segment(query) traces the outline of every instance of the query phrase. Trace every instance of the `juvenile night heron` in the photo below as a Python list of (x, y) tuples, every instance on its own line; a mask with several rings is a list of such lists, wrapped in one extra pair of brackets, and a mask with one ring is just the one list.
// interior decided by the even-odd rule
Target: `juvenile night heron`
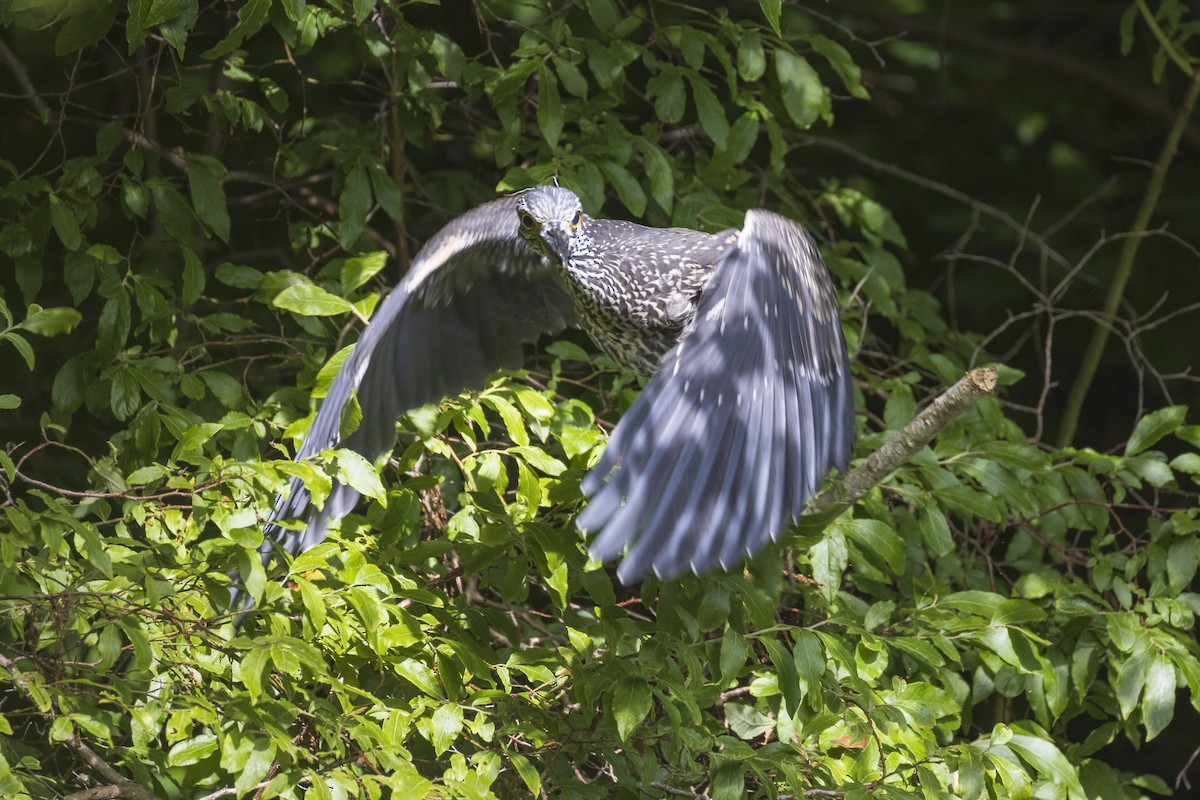
[[(617, 577), (628, 584), (652, 570), (662, 578), (733, 566), (758, 550), (798, 515), (830, 467), (844, 468), (853, 442), (853, 405), (850, 370), (831, 279), (810, 237), (791, 221), (765, 210), (749, 211), (742, 229), (716, 234), (589, 218), (576, 195), (560, 187), (540, 187), (489, 202), (454, 219), (423, 246), (406, 276), (382, 303), (336, 377), (300, 449), (299, 460), (336, 445), (376, 458), (394, 446), (396, 422), (405, 412), (467, 388), (480, 387), (497, 368), (520, 366), (523, 344), (575, 324), (587, 332), (601, 350), (620, 364), (652, 378), (613, 432), (603, 456), (582, 482), (589, 502), (577, 519), (579, 529), (595, 533), (590, 553), (606, 562), (625, 552)], [(322, 510), (313, 512), (304, 485), (295, 478), (288, 495), (278, 500), (272, 520), (307, 518), (307, 527), (297, 532), (270, 525), (267, 538), (295, 555), (321, 541), (328, 523), (350, 512), (359, 495), (349, 486), (335, 484)], [(342, 409), (353, 393), (362, 409), (361, 423), (344, 441), (338, 434)]]

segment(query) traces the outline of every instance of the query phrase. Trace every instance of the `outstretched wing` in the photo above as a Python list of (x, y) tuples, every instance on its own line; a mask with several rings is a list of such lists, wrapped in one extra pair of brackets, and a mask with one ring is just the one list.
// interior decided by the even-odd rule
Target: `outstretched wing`
[[(395, 445), (395, 422), (407, 411), (467, 388), (481, 386), (496, 369), (521, 365), (523, 345), (574, 323), (573, 303), (550, 264), (525, 245), (518, 235), (517, 196), (491, 201), (452, 220), (422, 247), (405, 278), (385, 298), (336, 376), (297, 455), (299, 460), (336, 445), (352, 449), (372, 460)], [(264, 556), (276, 545), (295, 555), (322, 541), (327, 524), (351, 511), (359, 494), (347, 485), (335, 484), (321, 511), (311, 513), (309, 493), (298, 479), (293, 480), (288, 495), (278, 498), (270, 521), (309, 518), (306, 529), (294, 532), (269, 523)], [(342, 442), (339, 429), (342, 410), (353, 393), (363, 412), (358, 428)]]
[(576, 520), (582, 530), (600, 531), (591, 546), (593, 556), (609, 561), (628, 548), (617, 575), (627, 585), (651, 571), (666, 579), (690, 570), (699, 574), (719, 563), (725, 570), (756, 551), (800, 513), (830, 467), (845, 467), (852, 447), (854, 428), (851, 375), (834, 288), (812, 239), (791, 221), (767, 211), (749, 211), (735, 247), (723, 258), (702, 295), (690, 333), (664, 357), (657, 372), (617, 426), (600, 461), (582, 483), (590, 502)]

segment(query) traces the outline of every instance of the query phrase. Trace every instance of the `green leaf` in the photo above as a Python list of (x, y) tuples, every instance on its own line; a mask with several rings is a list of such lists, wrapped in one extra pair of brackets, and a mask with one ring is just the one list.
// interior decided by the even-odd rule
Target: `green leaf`
[(630, 736), (648, 715), (653, 705), (653, 697), (649, 686), (645, 679), (639, 676), (626, 676), (619, 679), (613, 689), (612, 698), (612, 710), (617, 729), (618, 737), (621, 742), (627, 742)]
[(530, 442), (524, 418), (513, 404), (506, 399), (495, 394), (486, 394), (480, 399), (485, 403), (492, 406), (500, 416), (505, 426), (510, 439), (519, 446), (526, 446)]
[(412, 659), (405, 659), (394, 666), (395, 671), (419, 689), (428, 697), (441, 698), (443, 694), (440, 684), (432, 670), (422, 662)]
[(262, 781), (269, 771), (274, 761), (275, 753), (275, 745), (271, 741), (254, 741), (252, 749), (244, 765), (238, 775), (233, 785), (239, 797), (246, 797)]
[(1126, 659), (1118, 669), (1117, 680), (1114, 687), (1122, 717), (1127, 718), (1132, 716), (1142, 696), (1148, 672), (1149, 655), (1144, 652), (1139, 652)]
[(379, 205), (390, 218), (396, 221), (400, 221), (404, 218), (403, 203), (404, 197), (393, 178), (387, 171), (383, 164), (372, 158), (367, 165), (372, 190), (375, 198)]
[(204, 270), (198, 257), (190, 247), (183, 247), (184, 265), (182, 280), (182, 288), (180, 299), (185, 306), (194, 304), (201, 296), (205, 288), (206, 278)]
[(934, 505), (921, 506), (918, 512), (918, 524), (924, 541), (930, 553), (936, 557), (941, 557), (947, 555), (953, 550), (954, 544), (949, 525), (944, 515), (938, 507)]
[(620, 20), (616, 4), (611, 0), (588, 0), (586, 7), (588, 13), (597, 29), (603, 32), (610, 32), (614, 30)]
[(200, 423), (193, 425), (186, 429), (180, 437), (172, 455), (172, 459), (178, 458), (181, 454), (197, 450), (224, 427), (218, 423)]
[(71, 332), (82, 319), (82, 314), (73, 308), (65, 307), (41, 308), (35, 305), (30, 307), (30, 313), (19, 327), (32, 333), (48, 337)]
[(678, 71), (673, 69), (664, 71), (650, 79), (647, 83), (647, 96), (655, 98), (655, 110), (657, 118), (663, 123), (675, 123), (681, 120), (686, 109), (686, 91), (683, 78)]
[(843, 573), (850, 561), (844, 534), (839, 526), (831, 526), (822, 539), (810, 549), (809, 556), (813, 571), (813, 577), (820, 585), (822, 596), (831, 604), (839, 592)]
[(697, 78), (691, 80), (692, 91), (699, 120), (702, 128), (718, 149), (725, 149), (729, 140), (730, 127), (725, 115), (723, 106), (707, 81)]
[(352, 450), (343, 449), (337, 451), (338, 480), (350, 486), (361, 494), (376, 500), (386, 506), (387, 502), (386, 493), (383, 487), (378, 474), (371, 462), (358, 453)]
[(139, 386), (130, 369), (122, 367), (118, 369), (112, 377), (110, 391), (110, 406), (114, 415), (120, 420), (126, 420), (136, 413), (141, 404), (141, 397)]
[(1026, 760), (1041, 774), (1049, 778), (1057, 785), (1066, 789), (1067, 796), (1073, 800), (1082, 800), (1087, 796), (1080, 784), (1077, 770), (1053, 743), (1033, 736), (1014, 733), (1007, 745)]
[(178, 242), (191, 245), (195, 239), (196, 218), (193, 207), (175, 187), (172, 183), (164, 179), (155, 179), (145, 182), (151, 191), (152, 198), (163, 227), (171, 238)]
[(541, 796), (541, 777), (538, 771), (524, 755), (510, 751), (506, 751), (505, 755), (511, 762), (528, 789), (531, 797)]
[(113, 574), (111, 558), (104, 540), (94, 526), (88, 523), (83, 523), (72, 520), (72, 525), (83, 541), (85, 554), (89, 562), (106, 577), (111, 578)]
[(358, 256), (347, 258), (342, 266), (340, 275), (343, 293), (349, 293), (361, 286), (380, 271), (387, 264), (387, 253), (382, 250)]
[(776, 724), (772, 717), (759, 711), (753, 706), (741, 703), (727, 702), (724, 708), (725, 719), (731, 731), (740, 738), (744, 740), (754, 740), (774, 729)]
[(563, 87), (574, 96), (581, 99), (586, 99), (588, 94), (588, 82), (576, 65), (567, 59), (556, 53), (553, 60), (556, 72)]
[(774, 638), (761, 638), (760, 642), (775, 668), (778, 687), (783, 694), (788, 708), (793, 710), (799, 708), (804, 692), (797, 673), (794, 654), (788, 651), (784, 645)]
[(978, 590), (969, 590), (953, 593), (940, 599), (937, 603), (938, 607), (967, 612), (990, 620), (994, 612), (1007, 598), (996, 593)]
[(432, 716), (432, 730), (431, 743), (434, 749), (435, 755), (439, 756), (451, 747), (461, 731), (463, 726), (463, 711), (461, 706), (453, 703), (446, 703), (438, 707)]
[(761, 39), (755, 32), (744, 32), (738, 44), (737, 57), (737, 67), (739, 75), (744, 81), (750, 82), (757, 81), (765, 74), (766, 66), (766, 58)]
[(0, 394), (0, 410), (6, 410), (15, 409), (19, 407), (21, 403), (21, 399), (17, 396), (12, 394)]
[(664, 150), (655, 143), (639, 137), (634, 142), (642, 156), (644, 169), (649, 182), (651, 196), (662, 209), (668, 213), (674, 208), (674, 172), (671, 161)]
[(131, 325), (131, 312), (129, 296), (123, 291), (107, 301), (101, 311), (98, 323), (98, 339), (96, 353), (102, 363), (114, 361), (116, 354), (126, 345)]
[(531, 466), (544, 474), (554, 476), (562, 474), (566, 469), (566, 465), (537, 447), (531, 446), (515, 446), (510, 448), (509, 452), (522, 458)]
[(244, 400), (244, 393), (242, 384), (231, 375), (213, 370), (204, 370), (198, 374), (212, 394), (226, 407), (235, 410), (242, 407)]
[(217, 266), (215, 276), (217, 281), (227, 286), (246, 289), (257, 289), (264, 279), (264, 274), (260, 271), (251, 267), (223, 262)]
[(826, 666), (820, 639), (815, 633), (807, 630), (797, 629), (794, 633), (793, 660), (801, 693), (806, 696), (814, 692), (819, 688), (821, 677), (824, 673)]
[(203, 57), (207, 59), (216, 59), (233, 51), (242, 45), (246, 39), (259, 31), (267, 21), (273, 0), (248, 0), (239, 7), (237, 15), (238, 21), (223, 40), (204, 53)]
[(68, 250), (74, 251), (80, 247), (82, 240), (79, 223), (73, 211), (56, 194), (50, 194), (49, 202), (52, 225), (59, 239)]
[(744, 636), (730, 626), (725, 629), (722, 639), (719, 660), (719, 673), (722, 684), (727, 685), (736, 680), (741, 669), (745, 664), (749, 649)]
[(537, 117), (538, 127), (548, 145), (553, 149), (557, 147), (563, 128), (563, 112), (561, 102), (559, 97), (557, 80), (548, 65), (542, 64), (539, 68)]
[(998, 500), (989, 495), (962, 485), (955, 485), (935, 490), (931, 493), (952, 509), (966, 514), (968, 518), (977, 517), (994, 522), (999, 522), (1003, 516)]
[(777, 36), (781, 36), (782, 32), (780, 27), (780, 23), (782, 7), (782, 0), (760, 0), (760, 6), (766, 19)]
[(84, 6), (79, 12), (71, 15), (60, 30), (55, 40), (55, 55), (62, 56), (77, 52), (102, 40), (108, 33), (115, 21), (117, 3), (98, 0)]
[(553, 405), (542, 394), (527, 387), (518, 385), (513, 387), (514, 396), (520, 405), (531, 418), (540, 422), (549, 422), (553, 419), (555, 412)]
[(1142, 716), (1146, 731), (1146, 741), (1151, 740), (1168, 727), (1173, 718), (1176, 695), (1176, 672), (1173, 664), (1164, 654), (1157, 654), (1151, 661), (1145, 682), (1142, 709)]
[(828, 91), (821, 82), (819, 76), (806, 59), (778, 46), (774, 51), (777, 76), (781, 90), (781, 96), (786, 112), (798, 128), (807, 129), (819, 118), (829, 114), (830, 102)]
[(167, 755), (168, 765), (175, 767), (191, 765), (200, 762), (217, 751), (218, 747), (218, 740), (216, 735), (212, 733), (204, 733), (180, 742), (171, 747)]
[(246, 655), (242, 656), (239, 672), (241, 676), (241, 681), (246, 687), (246, 691), (250, 696), (251, 703), (257, 703), (259, 698), (263, 696), (263, 676), (270, 660), (270, 649), (265, 646), (258, 646), (246, 651)]
[(836, 523), (850, 539), (855, 540), (869, 557), (881, 557), (896, 575), (903, 574), (906, 557), (904, 541), (892, 527), (878, 520), (864, 519), (855, 519), (848, 522)]
[(372, 196), (370, 177), (362, 163), (358, 161), (348, 171), (339, 198), (339, 243), (343, 249), (350, 250), (362, 234), (371, 208)]
[(126, 26), (126, 38), (131, 54), (143, 41), (150, 27), (161, 24), (183, 13), (196, 5), (196, 0), (131, 0), (129, 4), (129, 20)]
[(869, 99), (869, 94), (863, 86), (861, 80), (861, 70), (845, 48), (839, 43), (820, 34), (808, 34), (804, 38), (808, 41), (815, 51), (824, 57), (837, 73), (852, 96), (859, 99)]
[(714, 772), (712, 779), (712, 800), (739, 800), (746, 797), (745, 772), (743, 766), (736, 761), (728, 760), (722, 760)]
[(126, 478), (126, 482), (131, 486), (144, 485), (158, 480), (167, 474), (166, 470), (162, 467), (156, 464), (152, 464), (137, 469), (130, 473)]
[(1124, 455), (1129, 456), (1136, 455), (1149, 447), (1166, 435), (1175, 431), (1181, 426), (1187, 413), (1187, 406), (1170, 406), (1147, 414), (1139, 420), (1125, 448)]
[(187, 176), (190, 193), (197, 218), (224, 242), (229, 242), (230, 220), (223, 191), (220, 182), (227, 172), (223, 164), (215, 158), (205, 155), (189, 154), (187, 162)]
[(327, 316), (355, 312), (350, 302), (313, 284), (293, 284), (280, 291), (271, 302), (277, 307), (304, 316)]
[(598, 166), (615, 188), (619, 198), (634, 216), (640, 216), (646, 211), (646, 196), (637, 179), (625, 168), (611, 161), (604, 160), (599, 162)]
[(338, 431), (340, 439), (344, 441), (357, 430), (362, 420), (362, 410), (356, 394), (351, 394), (343, 406), (340, 412)]
[(355, 345), (351, 344), (344, 347), (337, 352), (323, 365), (315, 378), (311, 396), (315, 398), (322, 398), (326, 396), (332, 383), (345, 361), (353, 350)]
[(1176, 595), (1186, 590), (1194, 577), (1200, 564), (1200, 538), (1193, 536), (1177, 537), (1169, 547), (1166, 567), (1169, 587), (1172, 595)]
[(22, 357), (26, 364), (29, 370), (33, 371), (35, 364), (35, 357), (32, 347), (26, 339), (18, 334), (12, 331), (8, 332), (0, 333), (0, 338), (2, 338), (14, 347)]

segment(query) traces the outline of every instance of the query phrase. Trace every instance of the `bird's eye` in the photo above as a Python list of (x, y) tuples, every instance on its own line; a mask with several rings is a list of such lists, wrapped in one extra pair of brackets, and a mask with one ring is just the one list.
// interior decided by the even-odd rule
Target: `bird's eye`
[(572, 229), (576, 229), (581, 225), (582, 216), (580, 211), (576, 211), (575, 215), (574, 215), (569, 224)]
[(522, 211), (519, 215), (520, 224), (522, 228), (528, 231), (535, 229), (536, 223), (532, 215), (526, 211)]

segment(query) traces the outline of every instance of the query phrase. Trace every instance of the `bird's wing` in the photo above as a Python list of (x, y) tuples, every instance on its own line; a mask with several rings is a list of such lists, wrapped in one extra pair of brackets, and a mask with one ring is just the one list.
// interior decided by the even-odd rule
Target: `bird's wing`
[(576, 521), (581, 530), (600, 531), (591, 546), (593, 556), (609, 561), (628, 548), (617, 574), (623, 583), (634, 582), (651, 570), (665, 579), (690, 571), (700, 574), (718, 562), (727, 569), (759, 549), (800, 513), (830, 467), (845, 467), (853, 444), (854, 426), (850, 368), (831, 279), (811, 238), (792, 222), (768, 211), (748, 211), (744, 228), (703, 291), (691, 331), (663, 359), (657, 372), (617, 426), (603, 456), (582, 483), (590, 502)]
[[(467, 388), (481, 386), (496, 369), (521, 365), (522, 345), (574, 323), (573, 303), (550, 264), (525, 245), (519, 238), (515, 196), (491, 201), (452, 220), (424, 245), (412, 263), (409, 271), (379, 307), (331, 385), (297, 455), (298, 460), (339, 444), (372, 460), (395, 445), (395, 422), (407, 411)], [(296, 532), (268, 524), (264, 555), (278, 545), (294, 555), (322, 541), (328, 523), (347, 514), (359, 496), (350, 486), (335, 484), (321, 511), (310, 514), (310, 496), (300, 481), (294, 478), (288, 495), (279, 497), (270, 521), (310, 517), (306, 529)], [(340, 426), (342, 410), (353, 393), (363, 412), (358, 428), (342, 441)]]

